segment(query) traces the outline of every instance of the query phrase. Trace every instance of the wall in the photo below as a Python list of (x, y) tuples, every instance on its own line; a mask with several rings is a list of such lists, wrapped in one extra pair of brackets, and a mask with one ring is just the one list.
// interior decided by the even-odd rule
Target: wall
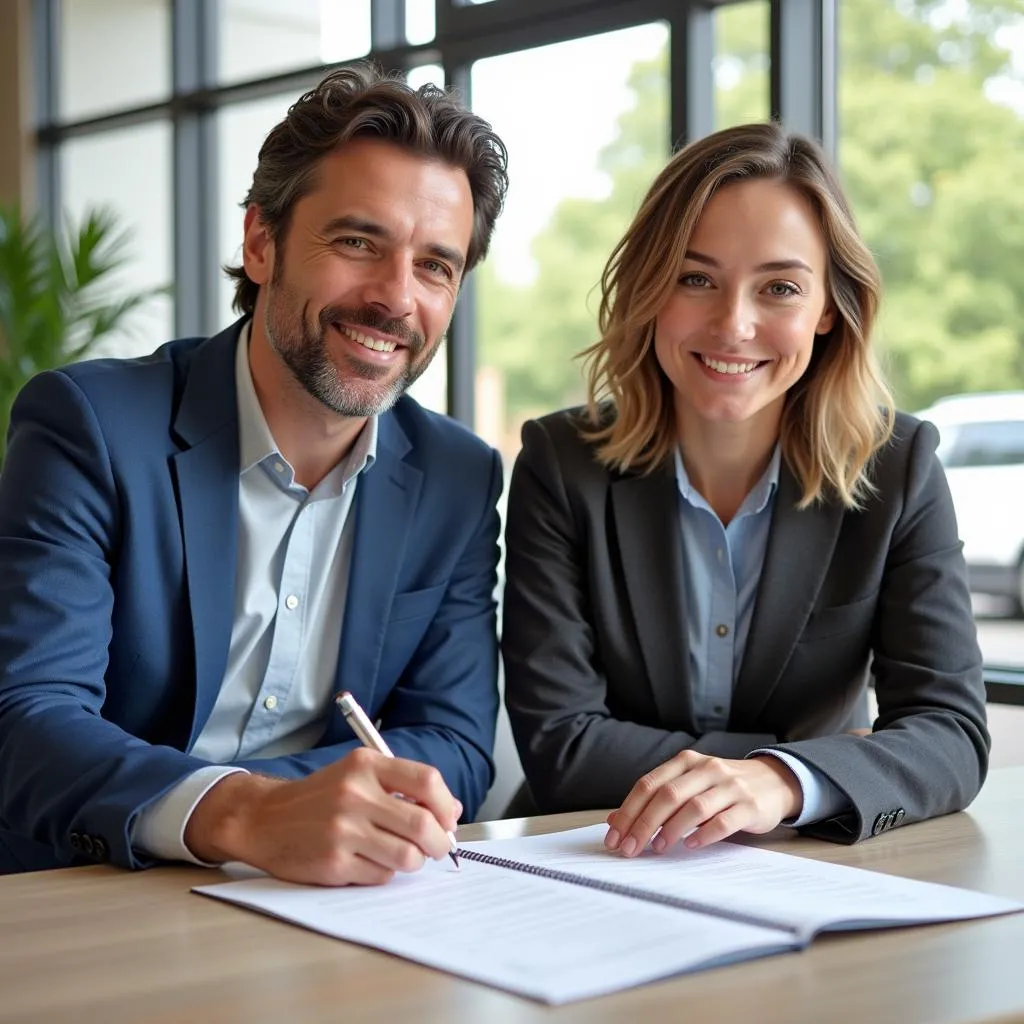
[(14, 201), (31, 202), (34, 192), (31, 170), (30, 90), (31, 74), (30, 62), (31, 50), (29, 25), (30, 19), (30, 0), (5, 0), (0, 6), (0, 204)]

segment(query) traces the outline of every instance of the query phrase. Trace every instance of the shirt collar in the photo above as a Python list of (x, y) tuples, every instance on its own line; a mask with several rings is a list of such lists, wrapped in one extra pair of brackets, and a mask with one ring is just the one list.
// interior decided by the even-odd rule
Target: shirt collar
[[(761, 477), (744, 500), (737, 514), (757, 514), (767, 506), (778, 485), (781, 462), (781, 447), (776, 443), (769, 463)], [(683, 499), (695, 507), (708, 508), (707, 502), (690, 481), (683, 462), (680, 449), (676, 447), (674, 455), (676, 480), (679, 492)]]
[[(248, 356), (251, 320), (245, 323), (240, 332), (236, 350), (235, 369), (239, 430), (240, 475), (256, 466), (272, 460), (282, 462), (292, 469), (280, 452), (267, 423), (255, 391)], [(338, 491), (345, 482), (372, 466), (376, 459), (378, 436), (378, 417), (371, 416), (358, 436), (350, 452), (317, 488), (327, 485), (327, 490)]]

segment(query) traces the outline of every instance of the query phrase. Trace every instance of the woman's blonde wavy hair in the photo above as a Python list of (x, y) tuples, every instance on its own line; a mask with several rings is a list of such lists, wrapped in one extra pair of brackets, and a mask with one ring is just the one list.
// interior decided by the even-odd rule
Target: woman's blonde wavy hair
[(713, 194), (725, 185), (752, 179), (770, 179), (784, 183), (806, 197), (816, 211), (828, 250), (827, 285), (836, 316), (831, 330), (817, 338), (808, 371), (787, 393), (780, 431), (781, 452), (802, 487), (801, 508), (834, 495), (847, 507), (858, 507), (874, 489), (867, 475), (872, 456), (892, 436), (894, 407), (871, 348), (871, 333), (880, 297), (880, 278), (874, 260), (859, 235), (841, 186), (818, 145), (773, 123), (740, 126), (718, 132), (682, 148), (656, 178), (628, 230), (612, 252), (601, 277), (600, 340), (582, 353), (588, 385), (588, 423), (583, 436), (596, 445), (599, 461), (618, 470), (652, 471), (671, 459), (678, 440), (672, 386), (659, 365), (653, 347), (656, 316), (671, 295), (694, 227)]

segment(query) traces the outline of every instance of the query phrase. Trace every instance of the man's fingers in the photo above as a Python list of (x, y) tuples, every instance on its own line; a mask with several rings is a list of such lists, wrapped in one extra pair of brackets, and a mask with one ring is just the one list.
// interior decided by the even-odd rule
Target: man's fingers
[(445, 831), (454, 828), (462, 808), (449, 791), (439, 771), (431, 765), (399, 758), (382, 758), (375, 765), (376, 778), (383, 789), (394, 794), (400, 794), (408, 800), (430, 811)]
[[(372, 828), (412, 846), (424, 857), (440, 859), (448, 854), (449, 844), (446, 831), (429, 810), (406, 799), (397, 799), (394, 795), (386, 794), (367, 812)], [(415, 870), (415, 868), (408, 869), (395, 865), (396, 870)]]
[(372, 886), (385, 884), (394, 877), (395, 871), (361, 855), (355, 854), (348, 859), (345, 874), (345, 884)]

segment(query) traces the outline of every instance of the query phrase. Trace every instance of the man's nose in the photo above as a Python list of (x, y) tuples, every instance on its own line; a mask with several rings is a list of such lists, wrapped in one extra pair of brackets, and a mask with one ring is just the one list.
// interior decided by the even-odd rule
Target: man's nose
[(364, 284), (363, 297), (366, 303), (376, 307), (390, 319), (401, 319), (412, 314), (414, 305), (413, 301), (414, 269), (410, 260), (397, 254), (379, 261), (374, 265)]

